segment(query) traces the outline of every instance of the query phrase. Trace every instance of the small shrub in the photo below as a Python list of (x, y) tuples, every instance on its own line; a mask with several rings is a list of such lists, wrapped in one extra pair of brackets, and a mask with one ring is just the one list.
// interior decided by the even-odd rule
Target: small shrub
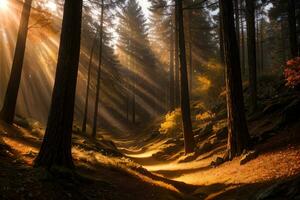
[(298, 87), (300, 84), (300, 57), (298, 57), (293, 59), (292, 59), (288, 61), (287, 62), (285, 67), (284, 74), (286, 81), (286, 86), (291, 87), (291, 88)]
[(159, 131), (162, 134), (173, 134), (181, 130), (180, 128), (181, 124), (181, 111), (178, 109), (177, 109), (174, 111), (169, 113), (165, 116), (165, 120), (161, 123)]

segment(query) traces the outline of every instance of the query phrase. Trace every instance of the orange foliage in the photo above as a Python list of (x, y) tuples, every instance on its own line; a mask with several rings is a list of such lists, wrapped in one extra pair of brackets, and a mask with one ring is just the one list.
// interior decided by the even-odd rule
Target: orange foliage
[(300, 57), (295, 57), (297, 58), (292, 59), (288, 61), (287, 61), (284, 72), (284, 75), (287, 82), (286, 81), (286, 86), (293, 88), (300, 85)]

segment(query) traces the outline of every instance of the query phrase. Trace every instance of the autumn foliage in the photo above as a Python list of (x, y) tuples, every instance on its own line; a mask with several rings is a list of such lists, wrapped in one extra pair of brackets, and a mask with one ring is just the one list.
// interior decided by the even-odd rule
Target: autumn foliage
[(297, 58), (292, 59), (288, 61), (287, 61), (284, 72), (284, 75), (287, 82), (286, 81), (286, 86), (294, 88), (300, 85), (300, 57), (295, 57)]

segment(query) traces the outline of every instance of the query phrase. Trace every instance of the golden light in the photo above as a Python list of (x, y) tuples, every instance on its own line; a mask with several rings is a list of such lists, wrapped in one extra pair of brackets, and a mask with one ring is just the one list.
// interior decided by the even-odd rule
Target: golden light
[(8, 6), (8, 0), (0, 0), (0, 10), (7, 10)]
[(45, 6), (46, 6), (46, 7), (48, 10), (53, 12), (57, 10), (57, 5), (52, 1), (48, 1)]

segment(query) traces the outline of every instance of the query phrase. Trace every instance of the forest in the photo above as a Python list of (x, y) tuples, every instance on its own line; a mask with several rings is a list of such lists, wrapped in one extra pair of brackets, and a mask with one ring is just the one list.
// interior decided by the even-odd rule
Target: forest
[(0, 199), (7, 200), (218, 200), (300, 200), (300, 0), (0, 0)]

